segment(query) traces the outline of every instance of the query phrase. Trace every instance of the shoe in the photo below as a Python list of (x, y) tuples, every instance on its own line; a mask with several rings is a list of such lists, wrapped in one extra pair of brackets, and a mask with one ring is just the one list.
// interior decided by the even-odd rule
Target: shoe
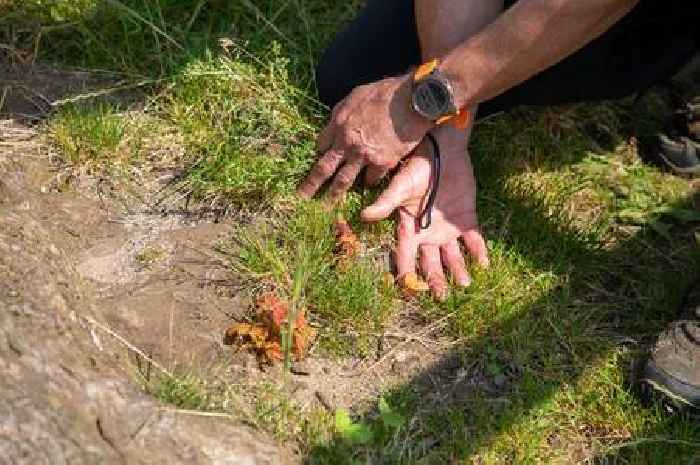
[(644, 397), (659, 402), (668, 413), (685, 413), (700, 417), (700, 282), (698, 282), (689, 294), (684, 305), (681, 319), (672, 323), (659, 337), (652, 349), (649, 357), (643, 368), (640, 385)]
[(696, 142), (688, 137), (683, 137), (671, 138), (663, 134), (658, 134), (658, 154), (665, 165), (673, 171), (680, 174), (696, 174), (700, 173), (700, 143)]
[(672, 127), (668, 135), (662, 134), (657, 134), (657, 153), (662, 163), (676, 173), (693, 175), (700, 173), (700, 96), (688, 101), (680, 101), (672, 119)]

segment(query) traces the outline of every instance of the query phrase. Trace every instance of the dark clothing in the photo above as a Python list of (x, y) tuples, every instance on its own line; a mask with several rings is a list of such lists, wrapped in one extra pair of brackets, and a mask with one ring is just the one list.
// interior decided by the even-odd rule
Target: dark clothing
[[(601, 36), (564, 60), (480, 106), (479, 118), (520, 105), (546, 105), (618, 98), (642, 91), (671, 76), (700, 49), (700, 0), (642, 0), (634, 9)], [(317, 69), (317, 81), (321, 101), (332, 108), (356, 86), (376, 81), (388, 76), (399, 75), (422, 62), (416, 28), (413, 0), (369, 0), (356, 19), (341, 32), (325, 53)]]

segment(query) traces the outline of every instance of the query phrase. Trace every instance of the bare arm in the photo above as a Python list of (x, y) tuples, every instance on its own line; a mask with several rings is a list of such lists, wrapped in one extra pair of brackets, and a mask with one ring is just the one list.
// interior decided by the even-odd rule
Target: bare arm
[(468, 38), (472, 37), (497, 17), (503, 8), (503, 0), (415, 0), (416, 26), (420, 41), (422, 57), (424, 62), (436, 57), (442, 57), (446, 55)]
[[(447, 283), (443, 267), (449, 270), (457, 284), (467, 286), (471, 281), (458, 240), (462, 240), (466, 248), (477, 262), (483, 265), (489, 263), (485, 242), (478, 229), (475, 201), (475, 184), (471, 164), (466, 150), (470, 130), (459, 130), (449, 125), (443, 125), (431, 131), (441, 149), (442, 157), (441, 180), (433, 206), (431, 226), (423, 230), (418, 223), (418, 213), (425, 208), (424, 202), (434, 174), (429, 155), (430, 149), (424, 145), (419, 146), (374, 205), (363, 211), (363, 219), (370, 221), (388, 216), (398, 208), (396, 260), (398, 276), (405, 276), (416, 271), (418, 254), (420, 262), (420, 269), (436, 297), (443, 299), (447, 293)], [(477, 33), (497, 17), (502, 10), (502, 0), (416, 0), (416, 25), (421, 44), (422, 57), (424, 61), (445, 55), (455, 47)]]
[(637, 4), (639, 0), (521, 0), (483, 30), (451, 51), (444, 59), (441, 69), (449, 76), (455, 88), (458, 106), (462, 107), (487, 100), (496, 96), (565, 58), (599, 36), (627, 13)]
[[(517, 4), (480, 32), (460, 44), (445, 56), (441, 68), (453, 82), (457, 107), (473, 107), (478, 103), (493, 97), (561, 60), (598, 36), (632, 8), (639, 0), (520, 0)], [(298, 191), (302, 197), (312, 197), (324, 183), (331, 180), (328, 191), (332, 198), (340, 198), (350, 187), (364, 167), (372, 171), (372, 179), (376, 180), (395, 167), (401, 159), (413, 151), (434, 124), (411, 109), (412, 74), (407, 73), (401, 76), (388, 78), (356, 88), (335, 107), (330, 121), (318, 137), (318, 150), (320, 157)], [(459, 41), (456, 34), (444, 36), (427, 24), (426, 17), (420, 20), (420, 34), (428, 55), (440, 53)], [(432, 4), (436, 11), (431, 13), (429, 3), (420, 3), (419, 18), (423, 12), (440, 15), (443, 8), (459, 8), (459, 2), (435, 0)], [(457, 22), (448, 26), (454, 31), (459, 30)], [(441, 40), (429, 40), (434, 36)]]

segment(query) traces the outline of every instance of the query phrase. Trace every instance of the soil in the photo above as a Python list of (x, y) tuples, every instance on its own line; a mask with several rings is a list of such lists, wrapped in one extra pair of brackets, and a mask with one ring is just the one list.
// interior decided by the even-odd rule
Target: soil
[[(291, 378), (282, 376), (281, 368), (260, 366), (253, 356), (221, 344), (225, 328), (243, 319), (251, 307), (250, 297), (215, 246), (231, 234), (232, 225), (241, 218), (191, 206), (182, 201), (156, 206), (163, 188), (178, 175), (178, 167), (162, 166), (128, 185), (117, 180), (80, 175), (52, 163), (48, 146), (36, 130), (27, 125), (48, 111), (27, 95), (51, 101), (100, 85), (99, 79), (86, 74), (34, 68), (24, 79), (0, 73), (0, 86), (9, 89), (0, 121), (0, 333), (0, 364), (5, 375), (0, 388), (0, 463), (26, 464), (57, 463), (212, 463), (286, 464), (298, 462), (298, 457), (263, 434), (229, 419), (185, 412), (157, 403), (134, 380), (136, 370), (144, 377), (159, 366), (169, 372), (182, 370), (213, 382), (251, 386), (292, 380), (288, 390), (303, 407), (366, 409), (383, 389), (411, 378), (417, 372), (434, 365), (450, 344), (434, 335), (441, 327), (423, 329), (404, 314), (387, 332), (375, 358), (331, 360), (315, 355), (295, 366)], [(465, 376), (443, 360), (448, 383), (429, 379), (425, 389), (439, 400)]]
[[(229, 418), (185, 412), (164, 405), (147, 395), (127, 371), (125, 343), (171, 367), (194, 358), (204, 363), (222, 355), (219, 330), (239, 306), (227, 288), (213, 283), (227, 281), (224, 268), (205, 249), (226, 231), (226, 224), (136, 213), (91, 195), (88, 178), (86, 192), (75, 189), (59, 193), (55, 186), (58, 173), (47, 157), (47, 149), (34, 129), (22, 124), (37, 115), (27, 113), (26, 101), (9, 92), (0, 126), (0, 343), (0, 366), (4, 377), (0, 383), (0, 464), (186, 463), (191, 464), (291, 464), (300, 461), (296, 455), (263, 434)], [(37, 72), (22, 87), (37, 82), (71, 82), (75, 74), (54, 72), (39, 77)], [(138, 255), (155, 243), (163, 252)], [(62, 86), (70, 93), (74, 84)], [(55, 97), (63, 91), (51, 88)], [(20, 102), (10, 109), (7, 102)]]

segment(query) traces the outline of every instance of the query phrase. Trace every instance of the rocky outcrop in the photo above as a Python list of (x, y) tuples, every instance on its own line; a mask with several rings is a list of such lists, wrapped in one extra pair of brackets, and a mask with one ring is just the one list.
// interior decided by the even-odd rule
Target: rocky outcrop
[(98, 202), (75, 193), (41, 193), (41, 182), (48, 176), (47, 163), (41, 159), (32, 142), (12, 140), (7, 122), (0, 129), (0, 373), (0, 464), (270, 464), (296, 463), (295, 456), (262, 434), (227, 418), (197, 415), (168, 408), (147, 395), (127, 374), (115, 356), (110, 339), (98, 326), (107, 319), (96, 299), (94, 286), (79, 273), (78, 261), (89, 237), (108, 237), (114, 232)]

